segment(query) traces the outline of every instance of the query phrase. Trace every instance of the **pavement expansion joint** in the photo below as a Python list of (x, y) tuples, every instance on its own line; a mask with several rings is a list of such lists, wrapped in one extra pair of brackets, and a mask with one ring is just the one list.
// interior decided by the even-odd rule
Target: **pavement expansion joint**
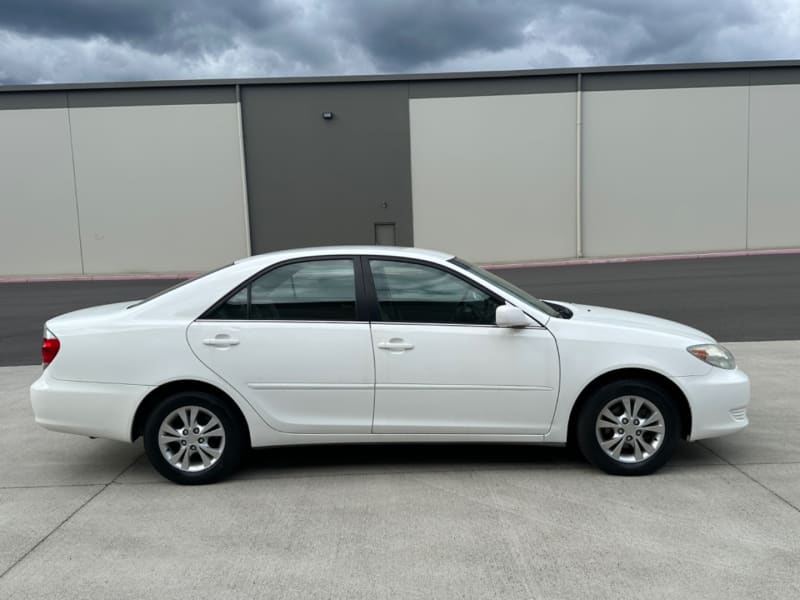
[(49, 532), (38, 541), (28, 550), (0, 574), (0, 580), (18, 565), (22, 562), (64, 525), (75, 515), (88, 505), (97, 497), (102, 493), (122, 475), (136, 463), (141, 455), (139, 455), (119, 473), (111, 480), (103, 484), (68, 484), (61, 486), (26, 486), (30, 487), (85, 487), (100, 486), (100, 488), (65, 518), (61, 521)]
[(31, 554), (74, 516), (85, 507), (108, 487), (109, 484), (105, 484), (65, 518), (60, 522), (48, 533), (37, 542), (27, 551), (0, 574), (0, 581), (4, 577)]
[(130, 464), (129, 464), (112, 479), (107, 485), (114, 483), (119, 483), (117, 480), (121, 477), (135, 465), (144, 454), (143, 453), (136, 456)]
[[(696, 443), (716, 456), (728, 465), (736, 470), (748, 479), (759, 486), (796, 511), (800, 513), (800, 508), (778, 493), (740, 468), (738, 465), (728, 460), (701, 442), (696, 442)], [(795, 463), (748, 463), (751, 464), (762, 464), (766, 465), (777, 464), (797, 464)]]
[(100, 481), (95, 483), (73, 483), (51, 484), (14, 485), (4, 486), (0, 486), (0, 490), (9, 490), (32, 489), (52, 489), (67, 488), (90, 487), (102, 486), (103, 485), (108, 485)]

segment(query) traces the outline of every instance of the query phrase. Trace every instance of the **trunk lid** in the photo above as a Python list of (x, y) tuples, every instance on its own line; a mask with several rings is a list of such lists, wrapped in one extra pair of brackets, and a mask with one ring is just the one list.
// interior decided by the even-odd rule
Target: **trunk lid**
[(61, 332), (83, 328), (98, 320), (104, 320), (108, 318), (113, 318), (125, 313), (127, 307), (136, 302), (134, 301), (121, 302), (82, 309), (59, 315), (50, 319), (46, 323), (46, 327), (57, 335)]

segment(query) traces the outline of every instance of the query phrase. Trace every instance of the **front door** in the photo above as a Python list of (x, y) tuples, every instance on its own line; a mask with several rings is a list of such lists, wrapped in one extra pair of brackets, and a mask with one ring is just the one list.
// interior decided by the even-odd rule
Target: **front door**
[(379, 259), (369, 259), (379, 313), (371, 326), (376, 375), (374, 433), (544, 434), (550, 429), (558, 391), (559, 369), (556, 345), (550, 332), (539, 326), (520, 329), (500, 328), (495, 325), (495, 309), (505, 301), (440, 267), (417, 262)]
[(243, 395), (271, 427), (280, 431), (296, 433), (370, 433), (372, 421), (374, 390), (374, 370), (369, 323), (357, 320), (354, 261), (348, 258), (297, 261), (277, 266), (241, 289), (206, 317), (189, 326), (188, 337), (191, 348), (201, 361)]

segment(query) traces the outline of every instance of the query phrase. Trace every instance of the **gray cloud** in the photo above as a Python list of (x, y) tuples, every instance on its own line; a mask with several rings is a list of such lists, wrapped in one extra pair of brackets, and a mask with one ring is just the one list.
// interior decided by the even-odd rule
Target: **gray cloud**
[(525, 24), (537, 13), (537, 3), (526, 0), (512, 0), (504, 3), (482, 0), (446, 0), (438, 1), (422, 0), (361, 2), (355, 0), (343, 4), (350, 15), (351, 29), (354, 37), (374, 59), (377, 66), (383, 70), (405, 70), (427, 62), (432, 62), (474, 50), (495, 51), (519, 45), (523, 42)]
[(247, 0), (188, 0), (180, 1), (158, 0), (74, 0), (67, 2), (60, 0), (4, 0), (0, 5), (0, 25), (16, 33), (55, 38), (85, 39), (98, 36), (157, 52), (171, 52), (194, 53), (210, 49), (219, 51), (229, 45), (233, 34), (251, 35), (258, 32), (267, 32), (286, 23), (291, 18), (295, 7), (275, 2)]
[(727, 0), (723, 2), (698, 2), (694, 0), (672, 0), (668, 2), (642, 2), (635, 0), (612, 0), (604, 2), (565, 2), (558, 13), (546, 21), (547, 25), (557, 32), (559, 37), (577, 40), (596, 55), (614, 63), (670, 62), (676, 60), (699, 61), (713, 59), (705, 45), (729, 27), (747, 27), (758, 22), (760, 16), (755, 4), (747, 0)]
[(800, 10), (794, 0), (721, 0), (705, 3), (694, 0), (440, 0), (76, 0), (3, 0), (0, 4), (0, 83), (325, 74), (454, 70), (508, 69), (555, 66), (791, 58), (800, 55)]

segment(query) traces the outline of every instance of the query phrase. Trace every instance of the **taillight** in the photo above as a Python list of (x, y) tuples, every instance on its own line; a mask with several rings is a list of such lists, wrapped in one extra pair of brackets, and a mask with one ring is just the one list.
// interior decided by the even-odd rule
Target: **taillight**
[(47, 367), (53, 360), (56, 356), (60, 348), (60, 343), (57, 337), (53, 333), (46, 329), (45, 328), (43, 336), (41, 349), (42, 361), (43, 367)]

